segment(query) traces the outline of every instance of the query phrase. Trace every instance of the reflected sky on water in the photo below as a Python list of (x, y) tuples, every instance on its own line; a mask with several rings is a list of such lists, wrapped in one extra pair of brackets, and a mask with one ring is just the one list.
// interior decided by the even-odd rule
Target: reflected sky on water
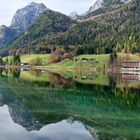
[(0, 131), (0, 139), (5, 140), (43, 140), (98, 140), (120, 139), (118, 140), (131, 139), (138, 140), (140, 137), (140, 82), (136, 76), (130, 75), (125, 73), (125, 75), (121, 74), (109, 74), (102, 72), (76, 72), (67, 71), (59, 72), (54, 72), (38, 70), (25, 71), (15, 70), (7, 70), (1, 72), (0, 81), (0, 129), (4, 131)]
[(26, 129), (19, 125), (13, 122), (13, 121), (9, 113), (8, 107), (5, 105), (2, 107), (0, 107), (0, 130), (3, 130), (1, 131), (0, 132), (0, 139), (5, 140), (26, 140), (67, 140), (95, 140), (89, 132), (85, 129), (84, 125), (80, 122), (74, 121), (75, 122), (68, 120), (64, 120), (60, 122), (54, 124), (50, 124), (42, 127), (39, 131), (31, 130), (33, 131), (27, 131)]

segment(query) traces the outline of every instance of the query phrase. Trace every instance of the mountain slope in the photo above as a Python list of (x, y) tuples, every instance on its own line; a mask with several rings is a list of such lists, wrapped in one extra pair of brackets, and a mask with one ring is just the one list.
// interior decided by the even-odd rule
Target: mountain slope
[[(26, 32), (21, 35), (13, 41), (7, 46), (10, 48), (20, 49), (26, 48), (24, 52), (26, 52), (29, 48), (27, 47), (34, 47), (38, 41), (44, 37), (44, 36), (53, 34), (58, 33), (60, 34), (68, 30), (70, 26), (75, 22), (70, 18), (58, 12), (50, 11), (52, 10), (48, 10), (42, 14), (39, 18), (35, 20), (31, 26), (26, 30)], [(32, 49), (35, 50), (35, 48)]]
[(7, 41), (12, 38), (13, 38), (13, 37), (16, 33), (17, 32), (13, 29), (7, 27), (3, 25), (3, 26), (0, 27), (0, 42), (3, 43), (6, 41)]
[(28, 30), (14, 41), (10, 43), (9, 48), (13, 48), (11, 52), (15, 51), (19, 53), (43, 53), (50, 52), (50, 46), (63, 48), (66, 50), (70, 48), (74, 49), (76, 54), (91, 54), (95, 53), (99, 54), (101, 53), (122, 52), (127, 52), (131, 53), (140, 52), (140, 35), (139, 37), (140, 31), (140, 0), (131, 0), (131, 1), (121, 5), (110, 11), (100, 14), (97, 16), (92, 16), (82, 21), (80, 19), (79, 23), (75, 23), (69, 18), (59, 13), (51, 11), (44, 13), (39, 19), (34, 22), (32, 26), (28, 28)]
[(0, 27), (0, 47), (1, 47), (6, 43), (12, 40), (13, 39), (21, 33), (25, 31), (32, 23), (39, 15), (40, 17), (40, 14), (47, 10), (46, 6), (43, 4), (32, 3), (27, 6), (23, 8), (18, 10), (14, 16), (12, 20), (11, 25), (9, 27), (3, 26)]
[(67, 48), (67, 46), (75, 46), (75, 50), (77, 54), (88, 53), (110, 53), (114, 51), (120, 52), (124, 51), (125, 52), (130, 52), (134, 53), (136, 52), (140, 52), (140, 45), (139, 47), (140, 41), (140, 35), (139, 37), (140, 31), (140, 1), (138, 0), (134, 0), (127, 3), (125, 4), (112, 11), (93, 17), (87, 20), (83, 21), (79, 23), (74, 27), (69, 30), (68, 32), (54, 40), (51, 40), (50, 43), (51, 44), (62, 47)]

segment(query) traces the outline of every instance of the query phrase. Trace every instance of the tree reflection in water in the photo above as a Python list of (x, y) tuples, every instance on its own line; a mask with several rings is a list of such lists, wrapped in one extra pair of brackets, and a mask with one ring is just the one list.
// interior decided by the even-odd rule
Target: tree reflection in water
[[(131, 88), (124, 86), (119, 87), (119, 84), (124, 82), (119, 79), (122, 76), (108, 76), (109, 81), (109, 85), (90, 84), (86, 83), (81, 83), (81, 81), (74, 81), (72, 76), (69, 78), (65, 76), (59, 75), (61, 74), (47, 73), (49, 80), (45, 81), (39, 81), (35, 80), (33, 81), (23, 80), (21, 77), (18, 79), (1, 78), (1, 90), (4, 86), (9, 91), (4, 91), (9, 94), (8, 97), (12, 95), (18, 99), (26, 108), (28, 111), (25, 112), (31, 113), (33, 118), (43, 126), (47, 124), (56, 123), (69, 118), (73, 118), (72, 121), (79, 121), (83, 123), (85, 127), (93, 136), (96, 129), (96, 135), (98, 135), (98, 139), (139, 139), (140, 135), (140, 95), (137, 93), (140, 93), (140, 89), (135, 87)], [(8, 104), (9, 98), (7, 100), (4, 104)], [(21, 110), (25, 110), (20, 104), (19, 108), (22, 107)], [(14, 101), (13, 101), (12, 104), (19, 103)], [(18, 107), (15, 107), (14, 110), (18, 109)], [(7, 94), (3, 94), (4, 97)], [(25, 122), (27, 122), (25, 118)]]

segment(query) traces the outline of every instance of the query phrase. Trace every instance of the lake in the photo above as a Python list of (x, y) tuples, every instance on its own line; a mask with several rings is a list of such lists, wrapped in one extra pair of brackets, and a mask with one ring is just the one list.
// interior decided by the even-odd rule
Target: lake
[(113, 73), (85, 71), (55, 70), (35, 70), (23, 71), (16, 69), (15, 70), (11, 69), (6, 70), (0, 69), (0, 74), (0, 140), (72, 140), (140, 140), (140, 73)]

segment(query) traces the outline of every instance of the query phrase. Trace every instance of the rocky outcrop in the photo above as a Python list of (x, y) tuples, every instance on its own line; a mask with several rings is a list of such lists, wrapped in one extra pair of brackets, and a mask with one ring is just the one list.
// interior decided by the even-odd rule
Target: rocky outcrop
[(70, 13), (69, 16), (70, 18), (74, 20), (78, 18), (78, 13), (75, 11), (74, 11)]
[(87, 13), (87, 14), (95, 11), (101, 8), (102, 8), (104, 3), (103, 4), (103, 0), (97, 0), (94, 4), (94, 5), (90, 7)]
[(3, 24), (0, 28), (0, 47), (2, 47), (5, 43), (10, 42), (10, 41), (21, 33), (25, 31), (33, 22), (36, 18), (40, 16), (40, 14), (47, 10), (46, 6), (44, 4), (32, 3), (27, 6), (21, 9), (17, 10), (17, 11), (14, 16), (11, 22), (11, 25), (8, 27), (4, 25)]
[(107, 7), (112, 7), (119, 6), (120, 5), (128, 2), (132, 0), (117, 0), (115, 1), (111, 0), (113, 1), (103, 0), (96, 0), (96, 2), (90, 7), (88, 11), (84, 14), (82, 15), (87, 15), (94, 12), (98, 13), (100, 13), (96, 11), (99, 11), (101, 9), (105, 9)]
[(42, 13), (47, 10), (46, 6), (43, 4), (31, 3), (31, 4), (21, 9), (17, 10), (17, 11), (14, 16), (12, 20), (10, 28), (11, 27), (13, 29), (19, 30), (17, 31), (19, 32), (24, 32), (26, 28), (30, 26), (32, 24), (33, 20), (34, 20)]

